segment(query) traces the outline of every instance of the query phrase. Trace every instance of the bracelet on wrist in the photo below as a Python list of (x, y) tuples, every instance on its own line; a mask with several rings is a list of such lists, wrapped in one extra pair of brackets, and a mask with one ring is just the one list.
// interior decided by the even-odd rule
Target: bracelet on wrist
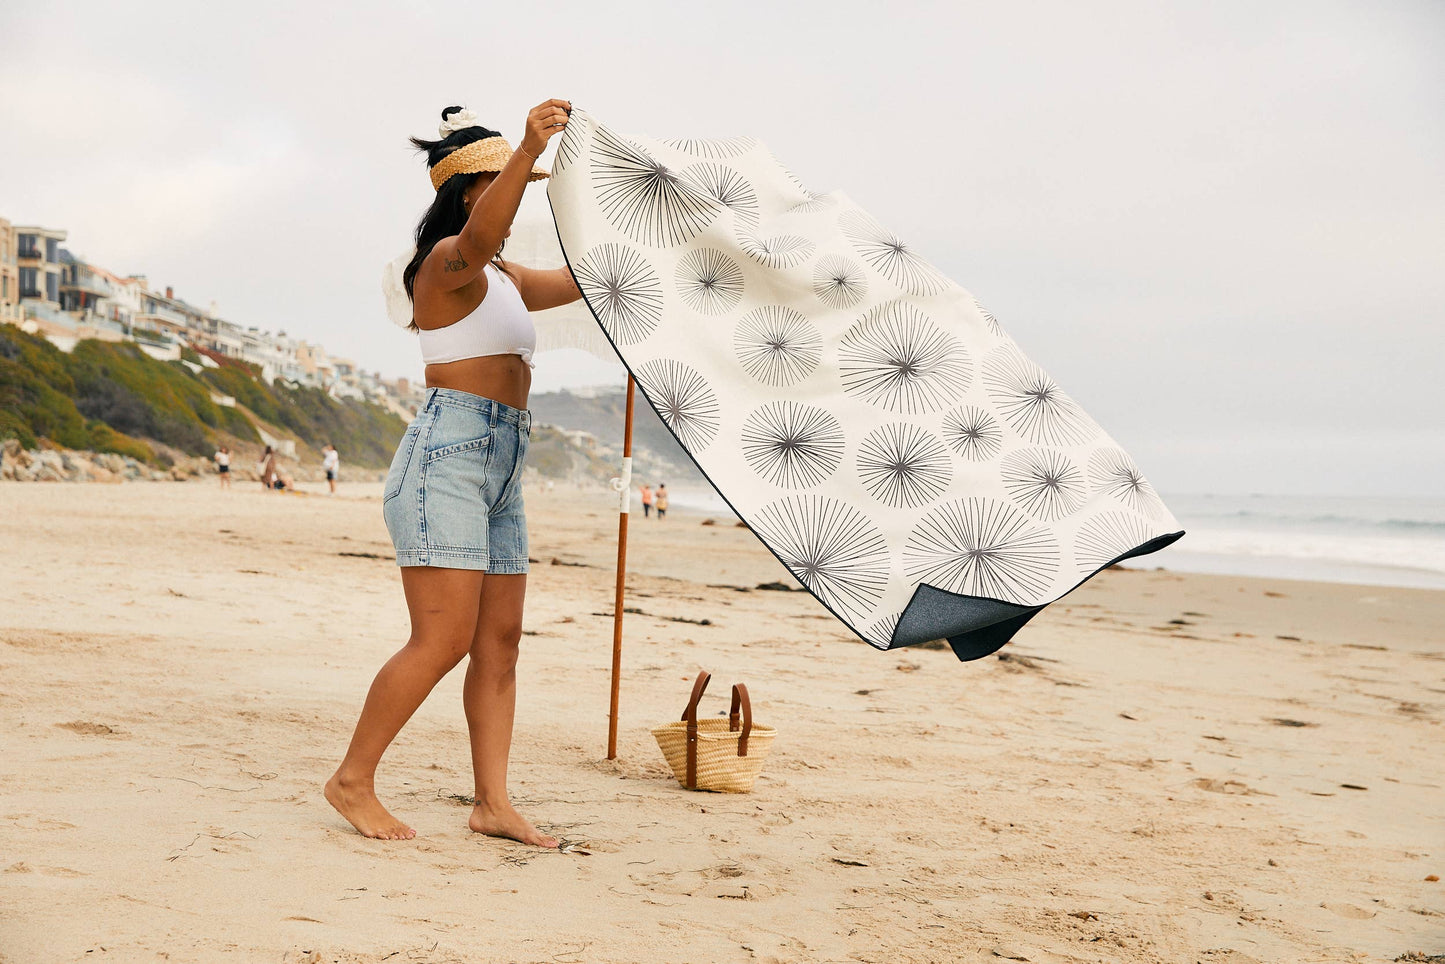
[(518, 150), (526, 156), (530, 158), (534, 161), (538, 161), (540, 159), (540, 155), (534, 155), (526, 151), (524, 147), (519, 142)]

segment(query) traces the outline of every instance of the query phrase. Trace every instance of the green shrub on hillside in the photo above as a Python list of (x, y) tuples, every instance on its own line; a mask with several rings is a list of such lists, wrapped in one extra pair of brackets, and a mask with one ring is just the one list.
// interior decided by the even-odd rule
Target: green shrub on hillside
[(158, 362), (132, 344), (85, 340), (78, 343), (69, 357), (69, 367), (75, 383), (76, 408), (88, 418), (102, 421), (120, 433), (155, 439), (193, 455), (208, 454), (216, 428), (247, 440), (259, 438), (241, 413), (213, 403), (208, 387), (180, 363)]
[(255, 366), (237, 360), (210, 354), (220, 367), (205, 370), (202, 376), (220, 393), (233, 395), (236, 401), (264, 421), (290, 431), (319, 448), (328, 442), (335, 445), (347, 461), (363, 465), (382, 466), (388, 464), (406, 426), (403, 420), (377, 405), (352, 399), (335, 399), (322, 389), (300, 386), (291, 388), (281, 381), (269, 386), (261, 379)]
[(64, 447), (84, 448), (89, 439), (86, 421), (71, 399), (76, 387), (66, 368), (66, 356), (45, 339), (28, 334), (11, 325), (0, 325), (0, 439), (14, 437), (27, 448), (34, 448), (39, 437), (45, 437)]
[(0, 325), (0, 439), (15, 438), (26, 448), (36, 448), (39, 438), (45, 438), (63, 447), (127, 455), (143, 461), (154, 462), (154, 452), (147, 444), (118, 431), (101, 420), (87, 419), (75, 404), (76, 384), (69, 370), (70, 358), (44, 338), (28, 334), (13, 326)]
[(108, 452), (131, 457), (144, 462), (156, 462), (156, 455), (150, 446), (139, 440), (117, 432), (105, 423), (96, 421), (89, 424), (89, 443), (81, 447), (98, 452)]
[(317, 445), (334, 444), (348, 461), (360, 464), (381, 466), (388, 464), (407, 424), (395, 415), (377, 405), (353, 399), (334, 399), (320, 389), (307, 387), (291, 389), (276, 386), (271, 389), (284, 403), (282, 424)]
[(220, 368), (203, 370), (202, 377), (220, 394), (233, 396), (238, 404), (244, 406), (265, 422), (280, 426), (282, 416), (274, 398), (260, 378), (259, 371), (254, 366), (222, 356), (210, 355), (220, 363)]
[(292, 432), (317, 448), (329, 441), (337, 446), (349, 463), (366, 466), (385, 466), (406, 427), (404, 421), (374, 403), (335, 399), (319, 389), (264, 384), (255, 365), (206, 353), (222, 366), (196, 375), (180, 362), (159, 362), (132, 344), (83, 340), (69, 356), (45, 340), (8, 325), (0, 325), (0, 439), (12, 437), (31, 448), (43, 437), (63, 447), (120, 453), (153, 462), (157, 455), (139, 438), (153, 439), (194, 455), (209, 454), (219, 431), (244, 440), (259, 441), (259, 434), (243, 411), (211, 401), (212, 392), (230, 395), (259, 419)]

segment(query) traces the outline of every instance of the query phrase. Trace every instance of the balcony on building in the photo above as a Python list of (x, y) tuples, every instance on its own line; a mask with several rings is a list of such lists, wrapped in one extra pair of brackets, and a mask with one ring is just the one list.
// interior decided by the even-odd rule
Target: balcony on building
[(113, 287), (105, 278), (97, 274), (86, 264), (73, 257), (68, 250), (61, 249), (61, 257), (62, 269), (60, 286), (63, 291), (68, 290), (90, 294), (99, 297), (107, 297), (113, 294)]
[(46, 322), (72, 329), (75, 327), (75, 321), (55, 304), (40, 299), (24, 298), (21, 303), (21, 313), (27, 319)]
[(59, 244), (66, 239), (67, 232), (59, 229), (50, 229), (34, 226), (16, 226), (13, 230), (18, 242), (18, 258), (42, 261), (47, 264), (56, 265), (60, 264)]

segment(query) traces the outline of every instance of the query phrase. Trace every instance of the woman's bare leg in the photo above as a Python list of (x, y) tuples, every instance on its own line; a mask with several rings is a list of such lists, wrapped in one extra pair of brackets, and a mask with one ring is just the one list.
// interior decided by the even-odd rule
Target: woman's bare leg
[(540, 832), (513, 808), (507, 793), (507, 773), (516, 701), (516, 666), (519, 652), (526, 581), (526, 574), (493, 574), (486, 577), (481, 588), (480, 613), (470, 651), (463, 692), (474, 770), (476, 804), (468, 822), (474, 832), (513, 839), (529, 844), (546, 847), (558, 847), (558, 839)]
[(379, 671), (370, 689), (345, 758), (324, 789), (327, 800), (364, 836), (386, 839), (410, 839), (416, 832), (388, 813), (374, 793), (374, 774), (384, 751), (436, 684), (470, 651), (475, 635), (484, 573), (480, 571), (423, 567), (402, 567), (402, 580), (412, 624), (411, 638)]

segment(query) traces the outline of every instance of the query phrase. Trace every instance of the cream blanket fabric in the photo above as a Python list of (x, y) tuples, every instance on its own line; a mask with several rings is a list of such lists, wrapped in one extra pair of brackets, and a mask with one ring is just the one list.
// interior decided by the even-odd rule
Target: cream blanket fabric
[(1127, 454), (1044, 371), (1026, 357), (979, 302), (841, 193), (812, 194), (755, 139), (660, 140), (620, 134), (578, 109), (558, 146), (548, 193), (564, 253), (596, 320), (647, 399), (722, 496), (817, 599), (864, 640), (882, 649), (946, 637), (962, 659), (997, 650), (1033, 614), (1115, 560), (1160, 549), (1181, 536), (1178, 524)]

